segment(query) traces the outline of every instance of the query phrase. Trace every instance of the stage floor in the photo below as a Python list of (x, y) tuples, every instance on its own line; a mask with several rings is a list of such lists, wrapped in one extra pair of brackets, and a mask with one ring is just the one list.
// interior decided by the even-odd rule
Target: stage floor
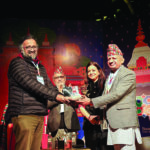
[[(66, 149), (58, 149), (61, 150), (92, 150), (88, 148), (68, 148)], [(57, 149), (40, 149), (43, 150), (59, 150)]]

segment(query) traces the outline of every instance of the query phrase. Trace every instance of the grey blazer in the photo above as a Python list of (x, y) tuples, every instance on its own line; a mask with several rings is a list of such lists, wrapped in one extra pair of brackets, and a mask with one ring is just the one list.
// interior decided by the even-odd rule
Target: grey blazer
[[(50, 108), (50, 112), (48, 116), (48, 121), (47, 125), (49, 132), (51, 132), (54, 137), (57, 132), (59, 128), (61, 119), (60, 108), (60, 104), (59, 104), (56, 102), (48, 101), (48, 107)], [(64, 122), (66, 127), (69, 132), (77, 131), (80, 130), (80, 126), (77, 114), (76, 113), (75, 108), (71, 106), (69, 106), (65, 104), (64, 109)]]
[[(137, 127), (139, 126), (139, 125), (137, 113), (136, 100), (136, 80), (135, 73), (131, 70), (127, 68), (122, 65), (115, 78), (110, 89), (108, 94), (104, 94), (103, 92), (103, 95), (92, 99), (93, 104), (95, 108), (98, 108), (102, 106), (107, 105), (107, 109), (106, 113), (107, 119), (109, 123), (110, 126), (115, 129), (116, 128)], [(104, 91), (105, 93), (105, 88)]]

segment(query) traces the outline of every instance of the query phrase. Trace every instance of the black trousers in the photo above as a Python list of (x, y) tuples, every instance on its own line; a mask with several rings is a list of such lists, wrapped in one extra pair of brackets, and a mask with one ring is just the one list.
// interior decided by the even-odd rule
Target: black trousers
[(101, 132), (94, 130), (93, 131), (89, 130), (84, 130), (85, 140), (86, 147), (91, 149), (92, 150), (114, 150), (113, 146), (108, 146), (107, 143), (107, 131)]
[(61, 119), (59, 129), (66, 129), (65, 123), (64, 120), (64, 113), (61, 113)]

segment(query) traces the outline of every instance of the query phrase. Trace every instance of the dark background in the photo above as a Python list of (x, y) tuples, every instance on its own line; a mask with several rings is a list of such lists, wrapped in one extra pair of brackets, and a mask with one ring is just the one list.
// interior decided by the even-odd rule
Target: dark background
[[(150, 44), (150, 22), (149, 24), (150, 16), (150, 0), (101, 0), (99, 1), (55, 1), (43, 2), (29, 3), (25, 1), (21, 3), (15, 4), (15, 2), (8, 2), (7, 4), (3, 5), (3, 9), (0, 10), (1, 11), (0, 16), (6, 16), (1, 19), (9, 19), (13, 20), (17, 19), (26, 20), (38, 20), (44, 23), (44, 26), (48, 22), (57, 20), (62, 21), (79, 21), (86, 22), (95, 21), (99, 19), (102, 25), (101, 30), (102, 28), (102, 33), (103, 37), (102, 41), (99, 45), (103, 47), (104, 68), (107, 73), (106, 56), (106, 50), (109, 43), (113, 43), (117, 44), (124, 54), (125, 60), (125, 64), (126, 66), (131, 57), (131, 54), (137, 42), (136, 39), (138, 23), (138, 20), (141, 19), (141, 23), (144, 33), (146, 37), (144, 42)], [(10, 25), (11, 27), (11, 22)]]

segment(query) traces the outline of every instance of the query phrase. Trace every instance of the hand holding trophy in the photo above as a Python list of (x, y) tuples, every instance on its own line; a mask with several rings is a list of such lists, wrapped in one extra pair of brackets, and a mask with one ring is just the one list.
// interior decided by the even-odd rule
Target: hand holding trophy
[(79, 95), (81, 96), (74, 96), (70, 98), (72, 99), (68, 99), (72, 102), (76, 102), (74, 103), (84, 105), (86, 106), (87, 105), (91, 105), (92, 104), (90, 98), (88, 98), (88, 97), (84, 95)]

